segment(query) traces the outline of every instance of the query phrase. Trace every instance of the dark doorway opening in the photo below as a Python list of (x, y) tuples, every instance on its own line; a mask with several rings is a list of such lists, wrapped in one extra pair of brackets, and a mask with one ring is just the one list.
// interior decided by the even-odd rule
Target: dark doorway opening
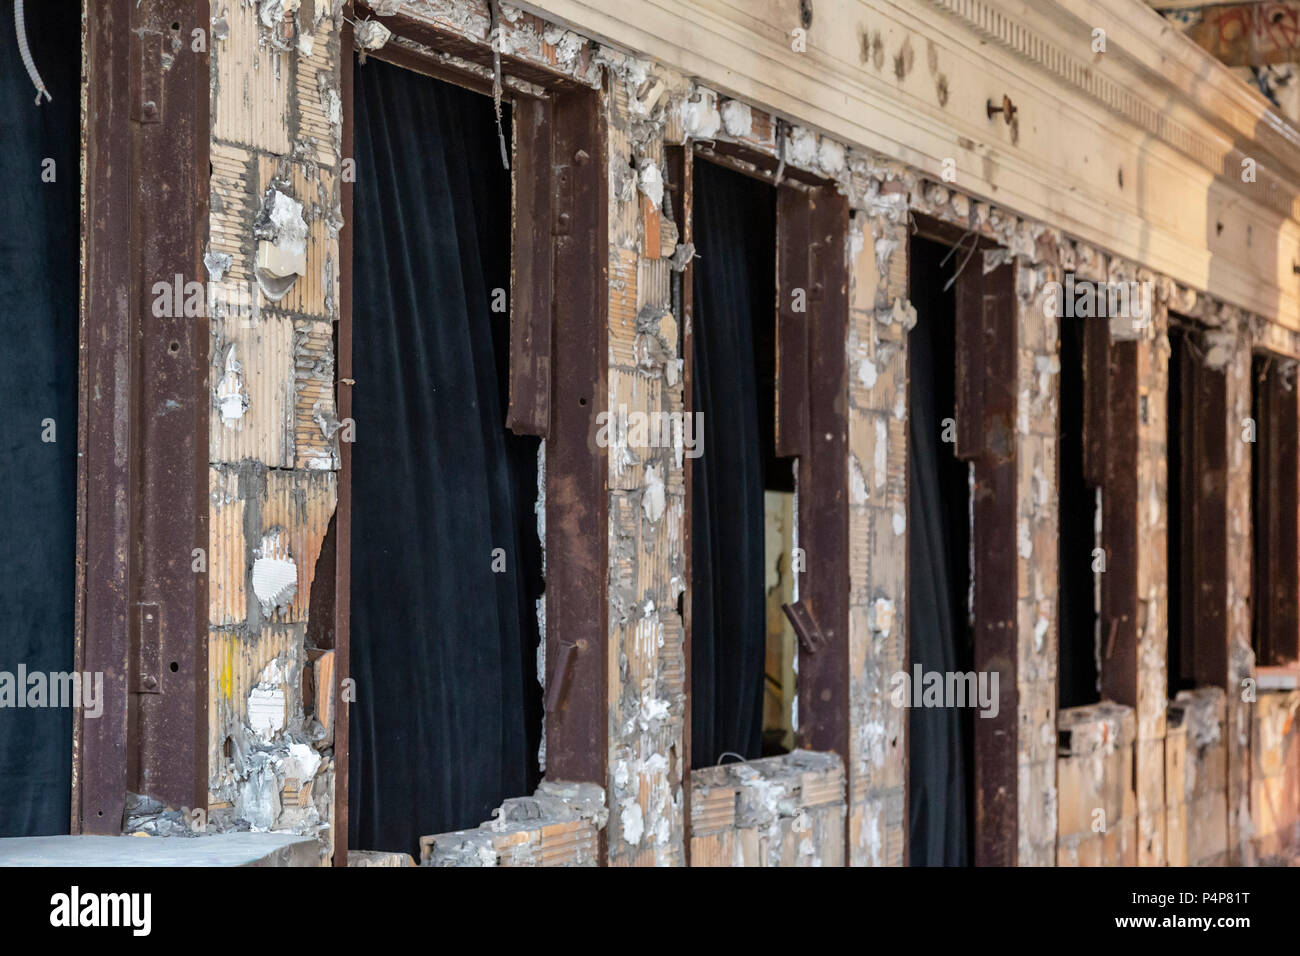
[[(81, 85), (76, 40), (82, 33), (79, 4), (27, 4), (25, 22), (30, 49), (53, 99), (34, 106), (34, 87), (18, 58), (14, 19), (8, 7), (0, 17), (0, 50), (6, 51), (0, 76), (0, 218), (0, 329), (7, 344), (0, 352), (0, 554), (0, 586), (6, 619), (0, 630), (0, 668), (14, 683), (13, 691), (30, 704), (31, 678), (62, 673), (73, 671), (75, 630), (79, 339)], [(53, 706), (18, 706), (10, 699), (0, 711), (0, 837), (38, 836), (70, 832), (73, 706)]]
[(1189, 344), (1185, 328), (1171, 323), (1168, 333), (1170, 348), (1167, 383), (1166, 422), (1167, 508), (1167, 611), (1168, 617), (1167, 658), (1168, 698), (1173, 701), (1179, 691), (1194, 689), (1193, 652), (1190, 642), (1192, 620), (1185, 620), (1185, 581), (1192, 562), (1185, 560), (1185, 549), (1194, 542), (1185, 514), (1185, 506), (1196, 490), (1186, 482), (1186, 456), (1193, 448), (1188, 428), (1191, 410), (1185, 401), (1184, 382), (1188, 373), (1187, 364), (1194, 359), (1187, 354)]
[[(775, 390), (776, 190), (767, 183), (698, 159), (693, 166), (693, 235), (699, 257), (693, 262), (693, 409), (703, 416), (704, 453), (692, 463), (691, 760), (696, 769), (736, 758), (751, 759), (787, 748), (789, 740), (779, 722), (764, 728), (765, 683), (785, 693), (783, 674), (767, 672), (770, 615), (767, 601), (769, 570), (789, 576), (790, 554), (778, 520), (773, 531), (784, 540), (768, 542), (767, 503), (787, 518), (784, 528), (792, 529), (793, 459), (775, 456)], [(775, 570), (767, 567), (767, 554), (782, 563)]]
[(1096, 562), (1102, 558), (1098, 553), (1098, 491), (1085, 479), (1085, 393), (1086, 375), (1104, 373), (1104, 369), (1086, 368), (1085, 323), (1106, 320), (1065, 317), (1060, 319), (1060, 349), (1058, 463), (1059, 526), (1058, 541), (1059, 606), (1058, 611), (1059, 658), (1058, 687), (1059, 708), (1068, 708), (1096, 703), (1100, 700)]
[(1298, 499), (1298, 430), (1300, 410), (1297, 400), (1296, 361), (1277, 355), (1263, 352), (1252, 357), (1252, 418), (1254, 429), (1252, 449), (1253, 602), (1254, 606), (1252, 640), (1258, 666), (1294, 665), (1300, 657), (1300, 598), (1296, 593), (1300, 543), (1297, 523)]
[(1226, 489), (1229, 433), (1226, 376), (1223, 370), (1206, 366), (1200, 336), (1189, 323), (1171, 320), (1167, 412), (1168, 533), (1167, 538), (1168, 599), (1168, 694), (1172, 700), (1179, 691), (1210, 685), (1228, 686), (1227, 577), (1228, 527)]
[[(975, 671), (973, 618), (974, 586), (971, 544), (973, 465), (956, 455), (956, 291), (945, 287), (965, 256), (960, 250), (913, 235), (910, 247), (910, 297), (917, 310), (917, 323), (908, 335), (908, 567), (909, 679), (918, 672), (946, 674)], [(974, 707), (910, 707), (908, 715), (909, 864), (915, 866), (965, 866), (974, 860)]]
[[(354, 69), (354, 131), (358, 174), (353, 198), (354, 444), (352, 473), (350, 676), (357, 682), (349, 730), (349, 846), (416, 853), (419, 836), (478, 826), (506, 798), (530, 794), (538, 783), (543, 706), (537, 675), (538, 603), (544, 589), (537, 513), (539, 440), (510, 433), (504, 425), (508, 402), (511, 176), (502, 166), (492, 103), (487, 97), (373, 59)], [(503, 106), (506, 137), (511, 113)]]

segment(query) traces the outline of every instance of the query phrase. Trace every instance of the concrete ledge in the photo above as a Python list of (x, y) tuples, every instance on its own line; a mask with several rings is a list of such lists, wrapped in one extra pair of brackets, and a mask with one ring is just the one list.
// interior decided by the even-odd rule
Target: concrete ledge
[(73, 867), (86, 866), (129, 867), (171, 866), (226, 867), (311, 867), (320, 865), (320, 843), (314, 838), (293, 834), (269, 832), (232, 832), (195, 837), (53, 836), (0, 839), (0, 867), (35, 866)]

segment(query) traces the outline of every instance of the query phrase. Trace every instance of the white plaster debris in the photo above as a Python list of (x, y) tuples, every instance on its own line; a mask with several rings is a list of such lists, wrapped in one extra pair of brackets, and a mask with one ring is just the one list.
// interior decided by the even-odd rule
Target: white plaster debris
[(874, 430), (875, 438), (873, 452), (873, 486), (878, 490), (883, 489), (887, 481), (888, 426), (883, 418), (875, 417)]
[(543, 33), (542, 41), (554, 48), (557, 65), (566, 71), (571, 72), (577, 67), (584, 40), (581, 36), (573, 32), (554, 25), (548, 25)]
[(291, 15), (299, 9), (301, 0), (260, 0), (258, 14), (262, 25), (270, 29), (275, 29), (281, 24), (286, 15)]
[(1236, 346), (1236, 336), (1234, 330), (1207, 330), (1204, 335), (1204, 343), (1205, 353), (1203, 361), (1208, 368), (1216, 370), (1221, 370), (1227, 366), (1233, 357)]
[(251, 731), (263, 740), (269, 740), (285, 728), (287, 715), (286, 683), (289, 675), (277, 659), (268, 663), (259, 676), (258, 682), (249, 692), (247, 703), (247, 721)]
[(389, 16), (394, 15), (400, 12), (404, 4), (405, 0), (369, 0), (368, 5), (373, 13), (379, 16)]
[(898, 245), (898, 240), (891, 235), (881, 235), (876, 238), (874, 245), (874, 251), (878, 276), (883, 280), (889, 275), (889, 262)]
[(637, 184), (640, 191), (648, 198), (655, 209), (659, 209), (662, 205), (664, 188), (662, 173), (656, 164), (652, 160), (644, 159), (638, 162), (638, 175)]
[(391, 31), (377, 20), (365, 20), (357, 22), (354, 26), (354, 40), (358, 47), (367, 51), (379, 49), (386, 45), (391, 36)]
[(817, 153), (818, 143), (816, 134), (807, 128), (799, 126), (794, 126), (789, 130), (786, 157), (788, 161), (799, 167), (808, 168), (812, 166)]
[(752, 127), (752, 111), (748, 105), (738, 100), (728, 100), (722, 104), (720, 111), (721, 121), (728, 135), (737, 138), (744, 138), (751, 135)]
[(323, 761), (319, 753), (305, 743), (295, 742), (288, 746), (288, 755), (282, 763), (281, 769), (285, 778), (297, 781), (300, 786), (313, 778)]
[(1021, 518), (1018, 524), (1018, 552), (1020, 557), (1026, 560), (1032, 557), (1033, 551), (1033, 540), (1028, 518)]
[(297, 594), (297, 566), (289, 549), (284, 530), (277, 527), (266, 532), (256, 552), (252, 572), (253, 588), (265, 617), (272, 617), (277, 610), (287, 609)]
[(637, 724), (643, 733), (649, 731), (659, 724), (670, 719), (670, 709), (667, 701), (655, 697), (648, 691), (642, 694), (637, 719)]
[(341, 129), (342, 119), (342, 111), (341, 98), (331, 79), (324, 71), (317, 75), (317, 88), (326, 117), (331, 126), (337, 130)]
[(665, 508), (665, 487), (658, 469), (653, 465), (647, 465), (645, 471), (645, 487), (642, 503), (645, 516), (652, 523), (658, 522), (662, 516)]
[(1034, 646), (1035, 651), (1038, 652), (1043, 649), (1046, 636), (1048, 632), (1050, 625), (1049, 619), (1040, 613), (1036, 620), (1033, 634)]
[(616, 53), (607, 47), (601, 47), (598, 56), (625, 86), (629, 111), (635, 117), (648, 118), (664, 93), (666, 88), (662, 78), (651, 75), (651, 61), (623, 53)]
[(641, 807), (634, 798), (629, 797), (623, 801), (620, 817), (623, 840), (630, 845), (635, 846), (639, 845), (643, 834), (644, 821)]
[(216, 403), (221, 415), (223, 426), (238, 428), (240, 421), (249, 405), (249, 398), (243, 388), (241, 365), (236, 356), (236, 346), (232, 342), (227, 348), (223, 363), (224, 372), (216, 387)]
[(894, 300), (892, 312), (892, 319), (906, 330), (910, 330), (915, 326), (917, 319), (917, 312), (913, 304), (908, 300), (899, 297)]
[(233, 259), (232, 254), (215, 252), (210, 249), (204, 255), (203, 262), (211, 282), (219, 284), (225, 273), (232, 267)]
[(868, 624), (872, 631), (878, 633), (883, 637), (888, 637), (892, 631), (895, 622), (896, 612), (896, 604), (888, 598), (881, 597), (876, 599), (870, 607)]
[(259, 286), (271, 301), (280, 301), (299, 276), (306, 276), (306, 247), (308, 228), (303, 215), (303, 204), (271, 185), (264, 197), (262, 205), (254, 221), (254, 235), (258, 240), (255, 274)]
[(850, 499), (853, 505), (861, 505), (866, 503), (870, 497), (865, 476), (855, 454), (850, 456), (849, 463), (849, 481)]
[(239, 787), (236, 795), (235, 808), (237, 815), (248, 823), (254, 831), (267, 831), (273, 827), (281, 812), (280, 785), (274, 762), (265, 755), (257, 754), (245, 778)]
[(892, 529), (895, 536), (900, 536), (906, 531), (906, 518), (904, 513), (900, 511), (893, 514), (892, 521)]
[(878, 375), (877, 369), (875, 363), (869, 359), (863, 359), (859, 362), (858, 371), (858, 376), (864, 387), (871, 389), (875, 387)]
[(692, 94), (683, 101), (681, 108), (681, 120), (686, 139), (710, 140), (715, 138), (721, 126), (722, 120), (717, 104), (717, 95), (711, 91), (697, 87)]
[(817, 155), (817, 164), (823, 172), (832, 175), (837, 175), (844, 169), (846, 161), (846, 154), (845, 147), (838, 142), (829, 138), (823, 138), (819, 145)]

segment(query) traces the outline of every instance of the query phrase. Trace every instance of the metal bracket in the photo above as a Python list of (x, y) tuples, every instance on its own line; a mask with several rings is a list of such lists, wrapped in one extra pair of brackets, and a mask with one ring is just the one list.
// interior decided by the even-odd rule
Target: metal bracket
[(133, 76), (132, 91), (132, 119), (143, 124), (156, 124), (162, 121), (163, 67), (164, 38), (161, 33), (154, 31), (140, 31), (139, 36), (140, 61)]
[(806, 600), (801, 599), (793, 605), (789, 604), (782, 604), (782, 609), (794, 629), (803, 650), (810, 654), (819, 651), (826, 643), (825, 637), (812, 612), (811, 607)]
[(140, 603), (132, 606), (131, 649), (131, 692), (145, 694), (161, 694), (161, 662), (162, 658), (160, 616), (160, 606), (155, 603)]
[(553, 235), (557, 237), (568, 236), (572, 228), (573, 186), (574, 173), (571, 166), (567, 164), (559, 164), (554, 167), (554, 206)]

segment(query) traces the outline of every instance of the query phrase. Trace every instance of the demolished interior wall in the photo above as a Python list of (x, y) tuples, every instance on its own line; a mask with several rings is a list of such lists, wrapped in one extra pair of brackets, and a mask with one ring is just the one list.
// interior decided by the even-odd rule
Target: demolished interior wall
[(315, 566), (337, 501), (339, 423), (335, 415), (334, 325), (339, 319), (341, 127), (339, 68), (341, 3), (213, 1), (211, 25), (212, 167), (210, 237), (205, 258), (212, 341), (210, 454), (209, 825), (289, 830), (321, 836), (323, 859), (332, 848), (333, 738), (326, 707), (304, 705), (304, 680), (310, 669), (318, 703), (331, 694), (329, 650), (308, 649), (306, 632)]
[[(1018, 863), (1048, 865), (1059, 861), (1060, 760), (1056, 706), (1056, 399), (1059, 348), (1057, 323), (1042, 310), (1045, 284), (1069, 270), (1098, 279), (1129, 274), (1155, 283), (1158, 315), (1141, 336), (1140, 541), (1139, 701), (1134, 723), (1136, 852), (1141, 863), (1208, 861), (1214, 854), (1172, 835), (1188, 803), (1164, 775), (1178, 755), (1165, 747), (1165, 681), (1163, 389), (1168, 350), (1163, 315), (1170, 305), (1219, 332), (1217, 360), (1229, 370), (1229, 435), (1250, 412), (1249, 355), (1253, 344), (1300, 353), (1296, 334), (1071, 239), (1055, 225), (1030, 221), (900, 164), (774, 117), (653, 61), (597, 43), (502, 4), (501, 43), (511, 54), (603, 86), (610, 162), (609, 407), (654, 413), (683, 411), (681, 333), (690, 316), (673, 313), (672, 276), (691, 255), (665, 211), (669, 147), (725, 139), (838, 183), (850, 200), (849, 434), (850, 580), (850, 756), (843, 770), (850, 865), (901, 865), (906, 859), (906, 710), (890, 705), (889, 677), (906, 667), (906, 333), (916, 319), (906, 295), (908, 211), (920, 211), (1001, 244), (1016, 261), (1020, 352), (1018, 381)], [(209, 280), (246, 291), (259, 308), (253, 317), (227, 305), (212, 320), (210, 809), (213, 819), (321, 833), (328, 852), (333, 764), (330, 730), (303, 704), (302, 677), (319, 654), (306, 648), (307, 606), (318, 553), (336, 503), (340, 424), (334, 415), (333, 323), (338, 321), (340, 132), (340, 2), (213, 2), (213, 174)], [(685, 589), (685, 474), (681, 448), (633, 449), (618, 435), (609, 449), (610, 522), (608, 863), (683, 865), (688, 851), (685, 780), (686, 666), (679, 600)], [(1251, 732), (1263, 720), (1235, 688), (1250, 675), (1249, 449), (1233, 443), (1229, 472), (1231, 681), (1224, 708), (1228, 751), (1222, 799), (1229, 810), (1223, 850), (1242, 862), (1268, 789), (1251, 775)], [(486, 2), (409, 0), (381, 6), (479, 44), (487, 42), (492, 20)], [(791, 859), (833, 861), (833, 849), (819, 845)], [(1270, 817), (1269, 836), (1287, 831), (1286, 808)]]

